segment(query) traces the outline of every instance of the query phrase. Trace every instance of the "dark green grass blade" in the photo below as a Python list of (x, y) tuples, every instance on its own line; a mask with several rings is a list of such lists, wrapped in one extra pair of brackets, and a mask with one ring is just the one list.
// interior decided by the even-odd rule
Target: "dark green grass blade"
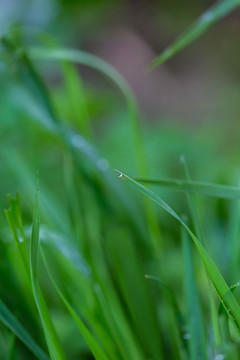
[(190, 356), (191, 360), (199, 359), (200, 360), (206, 359), (206, 354), (205, 337), (203, 325), (203, 321), (201, 309), (198, 295), (197, 290), (192, 257), (191, 244), (189, 239), (188, 234), (184, 228), (182, 232), (183, 252), (185, 268), (185, 296), (187, 312), (188, 324), (188, 329), (190, 337), (188, 342), (189, 344)]
[(185, 320), (178, 304), (178, 300), (176, 295), (172, 289), (157, 277), (153, 275), (146, 274), (145, 277), (148, 281), (152, 282), (155, 284), (165, 292), (166, 296), (167, 304), (170, 305), (174, 315), (175, 321), (172, 327), (174, 327), (176, 334), (176, 343), (172, 345), (176, 348), (174, 349), (176, 352), (175, 354), (176, 358), (183, 358), (183, 353), (186, 354), (187, 352), (187, 348), (186, 339), (184, 338), (186, 334), (186, 325)]
[(16, 318), (3, 302), (0, 298), (0, 321), (14, 333), (39, 360), (49, 360), (48, 356), (44, 353), (42, 349), (38, 346), (31, 336), (19, 322)]
[(226, 282), (219, 271), (216, 265), (201, 243), (181, 218), (176, 214), (174, 210), (157, 195), (146, 187), (142, 185), (123, 173), (118, 172), (118, 176), (129, 181), (145, 194), (176, 219), (182, 224), (189, 234), (195, 245), (202, 259), (205, 266), (207, 272), (213, 284), (220, 299), (223, 303), (227, 310), (229, 309), (228, 313), (235, 323), (239, 330), (240, 328), (240, 308), (238, 303), (236, 299), (231, 292)]
[(50, 355), (52, 360), (64, 360), (66, 359), (55, 329), (52, 322), (47, 306), (38, 286), (37, 275), (38, 256), (39, 236), (40, 221), (38, 203), (38, 185), (37, 185), (35, 205), (33, 219), (32, 233), (31, 237), (30, 248), (30, 262), (31, 280), (33, 293), (34, 297), (38, 310), (40, 316), (46, 339)]
[(240, 198), (240, 188), (238, 187), (202, 182), (190, 180), (176, 179), (151, 179), (134, 177), (134, 180), (141, 183), (154, 185), (158, 185), (161, 187), (165, 187), (170, 188), (177, 191), (181, 191), (199, 194), (215, 197), (221, 198), (232, 199)]
[(240, 0), (221, 0), (216, 2), (213, 6), (204, 13), (181, 35), (157, 57), (152, 61), (148, 67), (150, 71), (164, 63), (197, 39), (203, 34), (212, 26), (221, 19), (240, 5)]
[(93, 336), (83, 322), (79, 316), (73, 308), (60, 289), (53, 278), (49, 269), (46, 258), (44, 254), (44, 252), (42, 252), (42, 254), (47, 271), (48, 274), (58, 294), (62, 300), (66, 307), (76, 324), (79, 330), (84, 338), (96, 360), (109, 360), (109, 358)]

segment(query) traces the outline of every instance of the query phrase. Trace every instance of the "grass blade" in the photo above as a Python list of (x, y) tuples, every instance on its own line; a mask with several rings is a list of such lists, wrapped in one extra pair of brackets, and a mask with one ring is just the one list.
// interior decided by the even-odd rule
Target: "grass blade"
[(170, 188), (174, 190), (199, 194), (215, 197), (229, 199), (233, 199), (240, 198), (240, 187), (229, 186), (227, 185), (215, 184), (204, 182), (195, 181), (188, 179), (189, 180), (179, 179), (150, 179), (144, 178), (134, 177), (134, 180), (141, 183), (154, 185), (158, 185), (164, 187)]
[(38, 200), (38, 183), (37, 185), (35, 203), (32, 231), (30, 246), (30, 267), (32, 288), (34, 297), (42, 323), (48, 347), (50, 355), (52, 360), (64, 360), (66, 359), (55, 329), (52, 322), (48, 309), (42, 294), (38, 286), (37, 275), (38, 254), (39, 238), (40, 219), (39, 215)]
[(123, 173), (118, 172), (118, 176), (129, 181), (137, 188), (141, 191), (182, 224), (189, 234), (195, 245), (202, 259), (205, 266), (207, 272), (213, 284), (220, 299), (223, 303), (227, 310), (230, 317), (234, 322), (240, 330), (240, 308), (238, 303), (236, 299), (233, 295), (228, 286), (214, 262), (201, 243), (186, 224), (167, 203), (164, 202), (160, 197), (150, 190), (144, 186), (134, 180), (130, 177)]
[(240, 6), (240, 0), (222, 0), (217, 2), (209, 9), (198, 18), (192, 25), (158, 56), (149, 64), (148, 69), (152, 70), (164, 63), (174, 56), (176, 54), (193, 42), (197, 39), (203, 34), (212, 26), (218, 21), (232, 11), (237, 7)]
[(31, 336), (19, 322), (16, 318), (0, 298), (0, 321), (14, 333), (39, 360), (49, 360), (48, 356), (43, 352), (43, 351), (32, 338)]
[(73, 308), (69, 302), (63, 294), (53, 278), (47, 264), (47, 261), (43, 251), (42, 250), (42, 255), (44, 262), (46, 268), (51, 281), (53, 284), (56, 290), (72, 317), (81, 333), (89, 347), (96, 360), (109, 360), (103, 349), (100, 346), (96, 340), (87, 328), (79, 316)]
[(190, 336), (189, 340), (189, 344), (190, 356), (191, 360), (200, 359), (206, 359), (206, 354), (205, 337), (203, 325), (203, 321), (199, 298), (197, 291), (193, 263), (191, 248), (191, 244), (187, 233), (184, 228), (182, 231), (182, 236), (183, 250), (185, 269), (185, 296), (187, 309), (188, 325), (188, 329)]

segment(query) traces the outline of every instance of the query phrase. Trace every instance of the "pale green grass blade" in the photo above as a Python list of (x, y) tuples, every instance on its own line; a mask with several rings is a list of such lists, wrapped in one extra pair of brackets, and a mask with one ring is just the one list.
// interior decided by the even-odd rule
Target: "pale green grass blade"
[(56, 283), (48, 267), (46, 258), (43, 251), (42, 252), (42, 256), (49, 276), (57, 292), (71, 315), (77, 326), (79, 330), (84, 338), (96, 360), (109, 360), (109, 358), (93, 336), (83, 322), (64, 295)]
[(189, 338), (188, 345), (189, 343), (190, 356), (191, 360), (197, 359), (202, 360), (206, 359), (206, 354), (205, 337), (203, 325), (203, 321), (199, 298), (197, 291), (196, 282), (193, 264), (191, 245), (188, 234), (184, 228), (182, 232), (183, 252), (185, 268), (185, 273), (184, 277), (185, 281), (185, 298), (187, 311)]
[(216, 2), (213, 6), (204, 13), (181, 35), (158, 56), (151, 62), (148, 68), (151, 70), (155, 68), (164, 63), (197, 39), (203, 34), (212, 26), (221, 19), (240, 5), (240, 0), (221, 0)]
[[(214, 337), (215, 345), (215, 347), (219, 345), (221, 343), (221, 339), (218, 321), (217, 310), (217, 308), (214, 299), (213, 291), (213, 287), (208, 276), (208, 280), (209, 292), (208, 290), (209, 297), (210, 309), (212, 325)], [(187, 196), (189, 206), (194, 226), (197, 236), (200, 242), (204, 245), (204, 241), (203, 234), (201, 228), (200, 223), (197, 212), (196, 203), (196, 199), (195, 194), (190, 192), (186, 194)], [(184, 156), (181, 156), (180, 160), (183, 165), (186, 179), (187, 181), (191, 181), (190, 173), (188, 167), (186, 160)]]
[(28, 281), (29, 286), (30, 285), (29, 264), (27, 255), (27, 246), (23, 228), (21, 211), (21, 207), (19, 195), (17, 194), (15, 198), (11, 198), (10, 194), (8, 197), (9, 205), (9, 209), (5, 210), (4, 211), (10, 228), (12, 232), (19, 255), (19, 257), (21, 260), (25, 274), (26, 277)]
[(235, 322), (236, 326), (240, 329), (240, 308), (238, 303), (236, 299), (233, 295), (228, 286), (226, 282), (219, 271), (216, 265), (201, 243), (185, 223), (168, 204), (163, 201), (160, 197), (150, 190), (123, 173), (118, 172), (118, 176), (122, 178), (127, 180), (133, 184), (146, 195), (176, 219), (182, 224), (189, 234), (195, 245), (202, 259), (205, 266), (207, 272), (213, 284), (220, 299), (223, 303), (226, 308), (231, 319)]
[(35, 204), (34, 210), (32, 232), (30, 246), (30, 264), (31, 280), (34, 298), (36, 303), (41, 320), (45, 335), (51, 359), (54, 360), (64, 360), (66, 359), (55, 329), (50, 316), (49, 311), (40, 290), (38, 285), (37, 274), (38, 258), (39, 236), (40, 220), (38, 204), (38, 184), (37, 186)]
[(239, 187), (217, 184), (215, 184), (190, 180), (178, 179), (150, 179), (144, 178), (134, 177), (134, 180), (141, 183), (152, 185), (158, 185), (162, 187), (170, 188), (174, 190), (179, 191), (194, 193), (204, 195), (221, 198), (232, 199), (240, 198), (240, 189)]
[(42, 360), (49, 360), (48, 356), (43, 352), (43, 351), (32, 338), (31, 336), (19, 322), (16, 318), (8, 308), (3, 302), (0, 298), (0, 321), (16, 335), (28, 348), (36, 357), (37, 359)]
[(61, 62), (61, 67), (64, 84), (66, 94), (68, 98), (69, 106), (73, 119), (74, 124), (87, 139), (92, 138), (92, 132), (90, 120), (86, 101), (86, 97), (82, 80), (78, 71), (76, 67), (72, 63), (67, 61)]

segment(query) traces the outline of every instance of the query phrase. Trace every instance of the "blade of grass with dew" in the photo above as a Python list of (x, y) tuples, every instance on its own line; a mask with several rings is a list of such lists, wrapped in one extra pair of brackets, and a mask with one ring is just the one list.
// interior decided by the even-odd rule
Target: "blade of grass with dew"
[(35, 203), (33, 219), (32, 232), (30, 246), (30, 266), (31, 280), (33, 293), (38, 310), (40, 316), (46, 339), (51, 359), (54, 360), (66, 360), (66, 358), (55, 329), (50, 316), (49, 311), (46, 304), (43, 296), (39, 288), (37, 277), (38, 256), (39, 238), (40, 219), (39, 215), (38, 200), (38, 184), (37, 182)]
[(49, 360), (48, 356), (44, 353), (44, 351), (40, 348), (27, 331), (19, 322), (13, 314), (4, 303), (0, 298), (0, 321), (16, 335), (25, 345), (36, 357), (37, 359), (42, 360)]
[(188, 341), (190, 354), (190, 359), (193, 360), (197, 359), (202, 360), (207, 359), (206, 354), (205, 335), (203, 325), (203, 321), (199, 298), (197, 291), (196, 282), (194, 271), (191, 246), (189, 235), (183, 227), (182, 229), (182, 238), (183, 254), (185, 269), (184, 279), (185, 285), (185, 298), (187, 311), (188, 325), (188, 329), (190, 337)]
[(53, 278), (47, 264), (47, 261), (43, 251), (42, 250), (41, 254), (43, 258), (44, 262), (48, 275), (58, 294), (62, 300), (72, 317), (81, 333), (89, 347), (89, 348), (96, 359), (97, 360), (109, 360), (109, 358), (93, 336), (87, 328), (81, 319), (63, 294)]
[(27, 251), (27, 246), (23, 228), (21, 212), (21, 207), (19, 195), (17, 194), (15, 198), (11, 198), (10, 194), (8, 197), (9, 205), (9, 209), (5, 210), (4, 211), (6, 217), (10, 228), (12, 232), (19, 255), (20, 258), (22, 263), (25, 274), (29, 284), (30, 286), (29, 265)]
[[(84, 171), (82, 159), (79, 159), (79, 153), (83, 154), (85, 161), (87, 158), (87, 163), (93, 164), (94, 170), (98, 171), (100, 176), (103, 181), (114, 193), (118, 198), (118, 203), (124, 205), (127, 211), (131, 213), (131, 217), (138, 227), (140, 226), (142, 232), (144, 232), (142, 224), (137, 219), (134, 211), (130, 208), (129, 203), (120, 189), (110, 177), (106, 170), (102, 170), (99, 166), (99, 161), (102, 159), (95, 148), (80, 135), (75, 133), (69, 129), (66, 128), (62, 129), (57, 118), (53, 119), (50, 117), (55, 115), (55, 110), (49, 111), (49, 115), (43, 114), (35, 111), (36, 106), (32, 106), (33, 104), (28, 101), (29, 97), (32, 99), (32, 95), (30, 92), (19, 106), (25, 106), (23, 111), (28, 113), (31, 109), (34, 113), (30, 121), (38, 121), (45, 129), (58, 137), (63, 139), (67, 145), (73, 152), (75, 161), (82, 171)], [(27, 81), (27, 85), (34, 81), (34, 86), (37, 86), (38, 81), (37, 80), (38, 76), (33, 68), (32, 63), (28, 70), (28, 75), (32, 81)], [(40, 90), (45, 92), (41, 96), (48, 100), (49, 98), (46, 87), (40, 87)], [(104, 64), (104, 70), (106, 73), (111, 72), (111, 66), (109, 70), (108, 64), (103, 62)], [(15, 60), (17, 67), (25, 67), (26, 64), (22, 64), (18, 59)], [(93, 57), (96, 64), (96, 68), (98, 69), (98, 58)], [(52, 106), (51, 101), (47, 101), (46, 110), (50, 106)], [(63, 58), (58, 59), (60, 60), (73, 61), (74, 59)], [(117, 77), (120, 76), (121, 81), (125, 84), (125, 80), (117, 73)], [(45, 55), (47, 55), (49, 49), (45, 49)], [(129, 100), (131, 104), (135, 102)], [(15, 54), (12, 49), (13, 57)], [(66, 222), (61, 221), (62, 225)], [(125, 85), (128, 89), (128, 84)], [(28, 63), (30, 61), (28, 57)], [(28, 89), (31, 89), (30, 85)], [(24, 82), (24, 77), (22, 79)], [(37, 120), (35, 119), (37, 115)], [(26, 107), (27, 102), (28, 106)]]
[(240, 198), (240, 187), (228, 186), (229, 185), (214, 184), (205, 182), (201, 182), (192, 180), (176, 179), (150, 179), (138, 177), (133, 178), (136, 182), (152, 185), (158, 185), (161, 187), (165, 187), (170, 188), (177, 191), (181, 191), (205, 195), (219, 198), (232, 199)]
[[(58, 60), (75, 61), (84, 64), (84, 61), (90, 66), (110, 77), (122, 91), (126, 97), (129, 110), (129, 117), (135, 120), (131, 123), (137, 124), (135, 115), (136, 111), (136, 101), (128, 85), (118, 72), (105, 62), (91, 55), (83, 53), (83, 60), (80, 52), (73, 50), (74, 56), (76, 55), (78, 59), (72, 58), (68, 58), (69, 54), (66, 55), (63, 49), (63, 54), (60, 49), (61, 56)], [(86, 142), (83, 137), (65, 128), (59, 127), (59, 121), (55, 113), (53, 108), (49, 113), (50, 118), (54, 115), (53, 124), (51, 119), (46, 130), (50, 130), (59, 137), (63, 138), (67, 145), (78, 155), (79, 151), (89, 158), (91, 163), (95, 166), (98, 171), (102, 169), (99, 168), (99, 157), (93, 146)], [(153, 245), (156, 249), (157, 238), (160, 238), (159, 234), (159, 230), (155, 213), (150, 201), (146, 201), (146, 215)], [(38, 81), (39, 77), (26, 53), (24, 53), (24, 57), (28, 60), (22, 63), (21, 59), (16, 58), (16, 65), (21, 68), (23, 67), (25, 75), (25, 70), (29, 70), (27, 74), (30, 80), (27, 79), (27, 84), (34, 83), (34, 87), (38, 86), (38, 83), (43, 83), (41, 79)], [(111, 188), (118, 197), (121, 204), (124, 199), (124, 195), (119, 193), (119, 189), (109, 177), (107, 171), (100, 171), (101, 178), (104, 178), (104, 183), (107, 183), (109, 188)], [(40, 86), (41, 93), (41, 97), (45, 99), (47, 109), (52, 106), (50, 97), (45, 86)], [(74, 158), (81, 167), (82, 171), (82, 161), (79, 161), (78, 157), (74, 154)], [(43, 48), (43, 51), (46, 57), (49, 55), (49, 49)], [(124, 201), (124, 205), (129, 211), (129, 201)], [(10, 46), (9, 48), (15, 57), (14, 47)], [(142, 161), (143, 156), (137, 151), (140, 160)], [(132, 216), (136, 222), (135, 213), (131, 211)], [(46, 120), (40, 122), (46, 127)], [(137, 130), (133, 132), (137, 135)], [(138, 226), (143, 227), (139, 223)], [(31, 66), (28, 67), (29, 62)], [(51, 126), (58, 124), (58, 126)], [(79, 145), (81, 141), (81, 147)]]
[[(37, 47), (30, 49), (28, 52), (31, 58), (35, 59), (52, 60), (69, 61), (88, 66), (102, 73), (114, 82), (121, 91), (126, 99), (130, 123), (132, 127), (133, 141), (135, 149), (137, 165), (141, 176), (145, 176), (147, 173), (147, 166), (140, 126), (138, 120), (138, 106), (134, 94), (125, 80), (112, 66), (95, 56), (79, 50), (71, 49), (53, 49)], [(151, 238), (155, 252), (159, 252), (160, 236), (160, 232), (157, 220), (155, 209), (147, 199), (145, 202), (145, 211)]]
[(167, 203), (163, 201), (160, 197), (150, 190), (144, 186), (134, 180), (130, 177), (123, 173), (119, 172), (122, 176), (120, 177), (127, 180), (132, 184), (150, 198), (162, 208), (182, 224), (189, 234), (195, 245), (202, 259), (208, 274), (214, 286), (219, 297), (228, 311), (229, 316), (233, 321), (236, 325), (239, 330), (240, 328), (240, 307), (236, 299), (233, 295), (228, 286), (226, 282), (219, 271), (216, 265), (201, 243), (185, 223)]
[[(214, 299), (212, 284), (211, 284), (208, 276), (207, 275), (209, 290), (208, 292), (209, 296), (210, 309), (213, 331), (213, 332), (215, 344), (214, 343), (215, 348), (214, 350), (219, 346), (221, 342), (221, 338), (218, 321), (217, 310), (216, 305)], [(198, 238), (202, 245), (204, 245), (204, 240), (197, 212), (196, 205), (195, 197), (193, 193), (187, 193), (187, 198), (191, 215), (196, 233)], [(181, 156), (180, 161), (183, 165), (184, 169), (185, 177), (187, 181), (191, 181), (190, 173), (188, 167), (186, 160), (184, 156)]]
[(217, 22), (236, 8), (240, 6), (240, 0), (221, 0), (216, 2), (213, 6), (204, 13), (186, 30), (170, 45), (158, 56), (149, 64), (148, 69), (152, 70), (164, 63), (197, 39), (202, 35), (212, 26)]

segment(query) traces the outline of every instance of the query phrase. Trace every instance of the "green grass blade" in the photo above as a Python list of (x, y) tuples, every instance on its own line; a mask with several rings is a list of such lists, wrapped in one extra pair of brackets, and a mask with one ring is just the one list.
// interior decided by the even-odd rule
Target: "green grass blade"
[(203, 34), (212, 26), (218, 21), (232, 11), (237, 7), (240, 6), (240, 0), (222, 0), (216, 2), (213, 6), (204, 13), (185, 31), (169, 46), (158, 56), (149, 64), (148, 68), (151, 70), (166, 62), (176, 54), (193, 42), (197, 39)]
[(66, 359), (55, 329), (50, 316), (47, 306), (39, 288), (37, 278), (38, 253), (39, 241), (39, 235), (40, 221), (38, 203), (38, 185), (37, 185), (35, 202), (32, 231), (30, 246), (30, 264), (31, 280), (34, 298), (36, 303), (41, 320), (45, 335), (51, 359), (54, 360), (64, 360)]
[(84, 338), (96, 360), (109, 360), (108, 357), (104, 351), (90, 332), (83, 322), (79, 316), (73, 308), (60, 289), (53, 278), (49, 269), (46, 258), (43, 251), (42, 250), (42, 255), (46, 269), (51, 281), (53, 284), (58, 294), (59, 295), (76, 324), (79, 330)]
[(0, 298), (0, 321), (16, 335), (37, 358), (37, 359), (42, 360), (49, 360), (48, 356), (43, 351), (32, 338), (31, 336), (19, 322), (16, 318)]
[(9, 209), (5, 210), (4, 211), (10, 228), (12, 232), (13, 236), (23, 267), (25, 274), (29, 284), (30, 286), (29, 265), (27, 254), (27, 248), (26, 241), (23, 229), (21, 210), (21, 207), (19, 195), (17, 194), (15, 198), (11, 198), (10, 194), (8, 197), (9, 205)]
[[(221, 339), (218, 321), (217, 310), (216, 305), (214, 300), (213, 289), (212, 285), (208, 277), (208, 282), (209, 290), (208, 292), (209, 296), (210, 310), (213, 330), (215, 345), (216, 346), (217, 346), (221, 343)], [(192, 193), (187, 193), (187, 198), (195, 230), (198, 238), (200, 242), (204, 245), (204, 240), (203, 235), (201, 229), (200, 223), (197, 212), (196, 205), (196, 199), (194, 194)], [(186, 179), (187, 181), (191, 181), (190, 173), (188, 167), (186, 160), (184, 156), (181, 156), (180, 160), (183, 165)]]
[(168, 204), (163, 201), (160, 197), (150, 190), (123, 173), (118, 172), (118, 176), (129, 181), (137, 188), (150, 198), (162, 208), (181, 223), (188, 232), (196, 247), (202, 259), (205, 266), (207, 272), (213, 284), (220, 299), (223, 303), (226, 308), (230, 317), (234, 322), (240, 330), (240, 308), (235, 297), (233, 295), (228, 286), (226, 282), (219, 271), (216, 265), (201, 243), (185, 223)]
[(188, 234), (184, 228), (182, 234), (183, 251), (185, 268), (185, 296), (187, 311), (188, 325), (188, 329), (190, 337), (188, 342), (189, 346), (191, 360), (200, 359), (206, 359), (206, 354), (205, 337), (203, 325), (203, 321), (199, 298), (197, 291), (192, 257), (191, 244), (189, 239)]
[(174, 190), (204, 195), (221, 198), (229, 199), (233, 199), (240, 198), (240, 188), (232, 186), (202, 182), (190, 180), (178, 179), (150, 179), (144, 178), (134, 177), (134, 180), (141, 183), (152, 185), (158, 185), (162, 187), (170, 188)]

